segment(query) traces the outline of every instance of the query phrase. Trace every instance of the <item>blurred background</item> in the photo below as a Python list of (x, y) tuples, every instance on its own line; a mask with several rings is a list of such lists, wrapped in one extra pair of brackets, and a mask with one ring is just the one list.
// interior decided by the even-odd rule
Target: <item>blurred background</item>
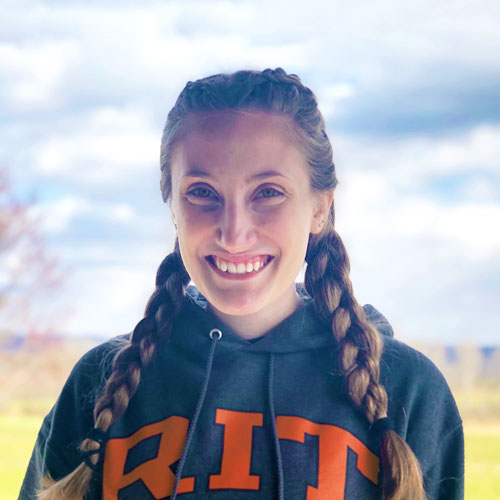
[(167, 204), (162, 203), (159, 187), (159, 144), (166, 115), (187, 81), (220, 72), (281, 67), (297, 75), (316, 93), (333, 147), (339, 182), (336, 194), (337, 228), (350, 253), (354, 290), (360, 302), (373, 304), (392, 322), (398, 338), (426, 353), (441, 368), (457, 398), (466, 430), (466, 499), (500, 499), (500, 60), (500, 4), (495, 0), (394, 1), (256, 0), (226, 1), (0, 0), (0, 405), (0, 500), (16, 497), (40, 423), (55, 400), (73, 364), (86, 350), (109, 337), (131, 331), (142, 315), (160, 262), (173, 247), (174, 233)]

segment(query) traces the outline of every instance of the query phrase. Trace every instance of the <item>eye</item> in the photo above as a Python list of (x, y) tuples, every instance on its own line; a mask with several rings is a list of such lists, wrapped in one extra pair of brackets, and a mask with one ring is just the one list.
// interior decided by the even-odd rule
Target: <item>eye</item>
[(205, 199), (211, 199), (209, 198), (217, 199), (214, 193), (209, 189), (205, 187), (196, 187), (187, 192), (188, 195), (192, 195), (196, 198)]
[(260, 190), (257, 196), (257, 198), (273, 198), (278, 197), (283, 195), (283, 193), (271, 187), (267, 187), (261, 190)]

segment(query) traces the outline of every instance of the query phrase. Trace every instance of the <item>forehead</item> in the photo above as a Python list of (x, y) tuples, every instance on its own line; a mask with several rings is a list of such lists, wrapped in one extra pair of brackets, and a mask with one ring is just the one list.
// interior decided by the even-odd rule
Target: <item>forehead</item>
[(210, 137), (211, 140), (216, 140), (218, 136), (236, 139), (239, 134), (243, 133), (250, 137), (254, 137), (261, 134), (258, 133), (264, 130), (267, 134), (280, 136), (282, 140), (297, 145), (293, 135), (294, 127), (292, 121), (289, 117), (278, 114), (255, 110), (227, 110), (198, 113), (192, 113), (186, 117), (183, 126), (184, 132), (183, 137), (185, 139), (191, 135)]
[(176, 177), (176, 170), (181, 171), (194, 167), (205, 167), (215, 171), (223, 169), (227, 175), (229, 166), (231, 171), (252, 170), (268, 165), (277, 166), (286, 169), (299, 169), (304, 173), (306, 166), (305, 158), (297, 144), (296, 136), (293, 132), (293, 124), (288, 117), (263, 112), (231, 111), (227, 112), (197, 113), (188, 116), (183, 126), (184, 130), (172, 163), (172, 176)]

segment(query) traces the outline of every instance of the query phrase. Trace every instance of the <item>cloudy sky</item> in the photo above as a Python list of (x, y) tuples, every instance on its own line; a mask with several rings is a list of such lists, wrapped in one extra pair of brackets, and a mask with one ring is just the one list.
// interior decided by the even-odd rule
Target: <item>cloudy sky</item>
[(279, 66), (298, 75), (316, 93), (333, 146), (340, 183), (336, 195), (338, 229), (350, 253), (355, 294), (362, 303), (371, 303), (385, 314), (395, 326), (398, 337), (413, 343), (423, 341), (500, 343), (500, 59), (500, 4), (495, 0), (457, 1), (306, 1), (178, 1), (0, 0), (0, 162), (8, 169), (20, 196), (35, 196), (48, 248), (67, 271), (64, 293), (57, 299), (63, 309), (70, 310), (63, 331), (73, 335), (109, 336), (130, 331), (139, 320), (154, 284), (155, 269), (174, 243), (168, 208), (162, 203), (159, 188), (159, 142), (166, 115), (186, 82), (218, 72)]

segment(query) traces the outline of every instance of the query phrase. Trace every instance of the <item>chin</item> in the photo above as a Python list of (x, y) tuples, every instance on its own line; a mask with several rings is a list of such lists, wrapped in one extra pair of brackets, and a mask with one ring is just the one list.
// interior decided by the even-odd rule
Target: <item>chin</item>
[(265, 307), (254, 295), (250, 296), (244, 292), (240, 291), (236, 293), (229, 292), (217, 294), (208, 294), (211, 296), (206, 298), (211, 305), (219, 311), (224, 314), (235, 316), (248, 316), (259, 312)]

